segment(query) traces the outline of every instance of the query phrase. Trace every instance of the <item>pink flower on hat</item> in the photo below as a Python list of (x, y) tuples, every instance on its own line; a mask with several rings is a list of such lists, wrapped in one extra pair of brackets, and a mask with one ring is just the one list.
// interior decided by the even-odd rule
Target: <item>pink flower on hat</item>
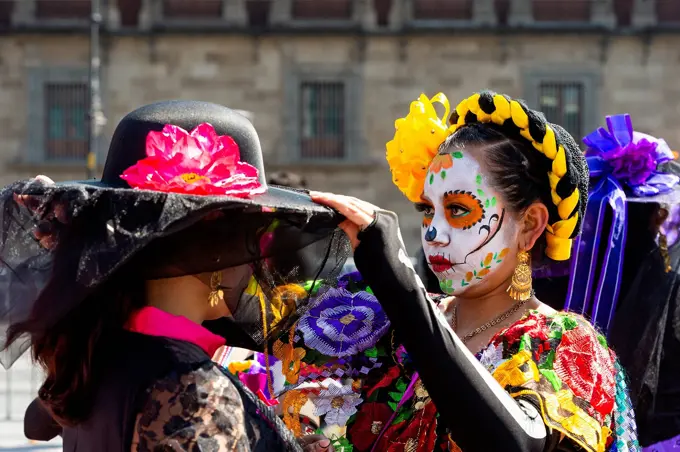
[(219, 136), (211, 124), (203, 123), (194, 128), (190, 133), (175, 125), (165, 125), (161, 132), (150, 131), (146, 140), (146, 157), (124, 171), (121, 177), (133, 188), (194, 195), (227, 195), (237, 197), (245, 197), (265, 192), (266, 188), (259, 182), (257, 168), (240, 160), (240, 154), (238, 146), (232, 137), (225, 135)]

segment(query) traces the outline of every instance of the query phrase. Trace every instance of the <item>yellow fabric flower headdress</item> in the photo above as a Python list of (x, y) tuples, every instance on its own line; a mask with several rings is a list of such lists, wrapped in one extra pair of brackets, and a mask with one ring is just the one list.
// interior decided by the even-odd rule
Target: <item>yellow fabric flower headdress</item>
[[(473, 95), (459, 103), (449, 119), (449, 126), (446, 122), (450, 109), (447, 97), (440, 93), (429, 100), (424, 94), (416, 101), (412, 102), (409, 114), (395, 122), (396, 133), (393, 140), (387, 143), (387, 158), (392, 174), (393, 181), (411, 202), (420, 201), (428, 168), (432, 160), (447, 137), (466, 124), (477, 123), (493, 123), (506, 129), (508, 135), (527, 140), (546, 160), (547, 173), (553, 205), (548, 207), (550, 214), (549, 223), (546, 229), (546, 256), (558, 261), (569, 260), (573, 238), (578, 235), (587, 200), (588, 172), (584, 156), (573, 138), (561, 127), (547, 122), (541, 113), (531, 110), (522, 102), (501, 94), (485, 91)], [(434, 107), (436, 103), (442, 104), (446, 112), (440, 119)]]

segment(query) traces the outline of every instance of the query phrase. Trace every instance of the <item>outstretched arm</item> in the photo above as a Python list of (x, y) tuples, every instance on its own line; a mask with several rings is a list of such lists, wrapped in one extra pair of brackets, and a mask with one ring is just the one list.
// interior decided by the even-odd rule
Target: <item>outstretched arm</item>
[(454, 440), (465, 452), (494, 450), (532, 452), (540, 452), (546, 449), (547, 430), (537, 408), (527, 401), (513, 399), (478, 362), (452, 331), (439, 311), (429, 298), (406, 253), (399, 233), (397, 216), (390, 212), (380, 211), (369, 204), (350, 198), (324, 194), (320, 196), (314, 195), (315, 199), (337, 209), (353, 222), (342, 226), (356, 245), (355, 260), (357, 267), (377, 297), (409, 354), (440, 415), (440, 421), (450, 428)]

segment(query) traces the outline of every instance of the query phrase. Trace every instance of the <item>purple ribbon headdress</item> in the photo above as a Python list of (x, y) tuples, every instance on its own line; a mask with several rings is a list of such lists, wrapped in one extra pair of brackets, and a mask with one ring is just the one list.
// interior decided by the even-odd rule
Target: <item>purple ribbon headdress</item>
[[(658, 172), (658, 165), (674, 159), (673, 153), (664, 140), (633, 131), (632, 122), (628, 114), (606, 117), (607, 129), (600, 128), (585, 137), (583, 141), (588, 147), (586, 154), (591, 180), (591, 186), (582, 234), (575, 242), (570, 274), (570, 280), (565, 309), (584, 314), (589, 313), (592, 320), (603, 332), (607, 332), (614, 314), (619, 293), (627, 231), (627, 202), (656, 202), (667, 203), (677, 197), (668, 194), (677, 194), (676, 186), (680, 180), (679, 176)], [(608, 209), (611, 213), (611, 223), (606, 231), (605, 216)], [(606, 240), (606, 246), (600, 246), (602, 239)], [(604, 254), (600, 256), (600, 248), (604, 248)]]

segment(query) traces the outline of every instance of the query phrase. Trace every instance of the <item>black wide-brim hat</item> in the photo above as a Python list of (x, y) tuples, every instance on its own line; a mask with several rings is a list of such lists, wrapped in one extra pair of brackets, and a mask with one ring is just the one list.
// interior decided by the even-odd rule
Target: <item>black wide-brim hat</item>
[[(114, 275), (146, 280), (204, 273), (251, 263), (268, 301), (274, 288), (293, 282), (330, 277), (341, 268), (347, 253), (346, 239), (336, 228), (343, 217), (331, 209), (314, 203), (306, 192), (267, 185), (259, 138), (250, 121), (234, 110), (211, 103), (192, 101), (165, 101), (141, 107), (123, 118), (114, 133), (101, 180), (73, 181), (48, 184), (38, 179), (17, 182), (4, 188), (0, 194), (3, 209), (0, 213), (0, 275), (7, 287), (5, 299), (0, 305), (0, 351), (11, 344), (5, 343), (8, 327), (30, 320), (32, 331), (50, 328)], [(239, 148), (240, 161), (255, 167), (262, 193), (245, 196), (191, 194), (132, 188), (120, 175), (147, 157), (146, 142), (150, 132), (160, 132), (168, 125), (178, 126), (188, 132), (205, 123), (212, 125), (218, 136), (230, 136)], [(265, 340), (258, 308), (242, 309), (243, 315), (233, 315), (249, 336), (259, 343)], [(24, 344), (14, 345), (9, 359), (0, 357), (0, 363), (9, 364), (28, 346)], [(236, 300), (230, 310), (248, 304)], [(292, 313), (303, 308), (302, 300)]]

